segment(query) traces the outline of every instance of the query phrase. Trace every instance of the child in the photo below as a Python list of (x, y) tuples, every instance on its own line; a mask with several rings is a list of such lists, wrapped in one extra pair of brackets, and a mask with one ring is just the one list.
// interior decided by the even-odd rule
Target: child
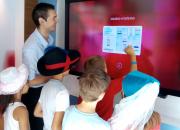
[(82, 98), (82, 102), (76, 106), (72, 106), (67, 109), (64, 116), (63, 123), (63, 127), (62, 125), (63, 130), (87, 130), (85, 129), (92, 130), (110, 130), (110, 126), (109, 123), (108, 123), (99, 117), (95, 110), (97, 104), (103, 97), (105, 93), (104, 93), (108, 85), (109, 85), (110, 79), (106, 73), (104, 71), (100, 70), (96, 70), (96, 71), (83, 74), (80, 78), (79, 80), (80, 90), (80, 95)]
[(48, 50), (39, 60), (37, 64), (38, 70), (39, 71), (41, 75), (51, 77), (51, 79), (46, 83), (42, 89), (39, 100), (35, 108), (34, 112), (34, 116), (38, 117), (42, 117), (44, 122), (44, 130), (61, 130), (61, 125), (64, 114), (64, 112), (69, 106), (69, 95), (67, 90), (63, 84), (62, 85), (61, 81), (65, 75), (66, 76), (69, 72), (69, 70), (72, 64), (73, 64), (79, 60), (80, 54), (76, 51), (72, 50), (67, 52), (57, 47), (53, 47), (55, 48), (46, 49)]
[[(145, 123), (146, 124), (149, 120), (151, 116), (152, 116), (152, 120), (154, 123), (154, 118), (158, 119), (155, 117), (156, 113), (153, 114), (153, 117), (152, 114), (154, 109), (154, 105), (159, 92), (159, 87), (160, 83), (155, 78), (141, 72), (137, 71), (134, 71), (130, 73), (124, 78), (122, 83), (123, 87), (123, 91), (125, 96), (115, 107), (113, 115), (109, 120), (111, 127), (112, 130), (144, 130)], [(151, 127), (147, 126), (145, 126), (149, 128)]]
[[(120, 92), (122, 89), (122, 77), (118, 77), (120, 78), (113, 79), (107, 89), (104, 98), (99, 102), (98, 103), (96, 109), (96, 111), (100, 117), (104, 119), (104, 120), (108, 120), (111, 116), (113, 112), (114, 98), (118, 92)], [(94, 57), (90, 57), (85, 63), (84, 68), (85, 73), (90, 72), (97, 69), (101, 69), (107, 72), (106, 64), (104, 59), (100, 56), (92, 56)], [(125, 50), (125, 51), (129, 56), (130, 54), (131, 64), (131, 71), (136, 70), (137, 70), (136, 57), (133, 48), (130, 46), (128, 46)], [(80, 97), (78, 102), (82, 101), (81, 100)]]
[(29, 121), (28, 112), (25, 106), (21, 101), (21, 95), (27, 93), (29, 86), (26, 84), (28, 76), (27, 67), (26, 69), (25, 65), (21, 65), (19, 68), (11, 67), (8, 68), (0, 72), (0, 104), (3, 108), (2, 109), (1, 114), (3, 114), (4, 122), (4, 130), (30, 130)]

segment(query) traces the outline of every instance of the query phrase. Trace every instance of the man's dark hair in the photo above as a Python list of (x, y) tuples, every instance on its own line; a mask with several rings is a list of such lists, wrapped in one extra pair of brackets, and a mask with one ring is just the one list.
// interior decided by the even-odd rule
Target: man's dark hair
[(46, 3), (40, 3), (34, 7), (32, 14), (32, 18), (37, 28), (38, 26), (39, 28), (40, 23), (39, 22), (39, 18), (43, 18), (43, 19), (47, 20), (48, 16), (48, 10), (54, 10), (54, 6), (50, 4)]

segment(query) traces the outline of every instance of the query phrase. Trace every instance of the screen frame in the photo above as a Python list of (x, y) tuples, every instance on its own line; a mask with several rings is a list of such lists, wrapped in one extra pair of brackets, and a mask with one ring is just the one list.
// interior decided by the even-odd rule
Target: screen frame
[[(95, 1), (93, 0), (65, 0), (65, 49), (67, 50), (71, 49), (69, 47), (69, 13), (70, 3), (80, 2), (91, 1)], [(83, 73), (82, 72), (74, 71), (70, 70), (70, 74), (78, 76), (81, 76)]]
[[(97, 1), (95, 0), (66, 0), (65, 3), (65, 49), (67, 50), (71, 49), (69, 47), (69, 13), (70, 5), (71, 3), (80, 2), (93, 1)], [(170, 95), (180, 97), (180, 91), (171, 89), (164, 88), (163, 89), (161, 85), (160, 90), (159, 97), (164, 98), (166, 98), (167, 95)], [(82, 74), (82, 72), (72, 71), (70, 71), (70, 74), (78, 76), (81, 76)]]
[(70, 3), (80, 2), (91, 1), (95, 1), (93, 0), (65, 0), (65, 49), (69, 50), (69, 11), (70, 5), (69, 7)]

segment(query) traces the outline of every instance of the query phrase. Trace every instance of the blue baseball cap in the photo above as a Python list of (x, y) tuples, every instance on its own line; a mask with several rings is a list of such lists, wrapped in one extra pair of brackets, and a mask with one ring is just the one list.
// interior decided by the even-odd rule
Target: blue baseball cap
[(125, 76), (125, 77), (122, 82), (122, 85), (125, 97), (126, 96), (130, 96), (137, 92), (139, 90), (144, 86), (149, 83), (152, 83), (157, 82), (160, 86), (160, 82), (155, 78), (147, 74), (143, 73), (139, 71), (133, 71), (129, 73)]

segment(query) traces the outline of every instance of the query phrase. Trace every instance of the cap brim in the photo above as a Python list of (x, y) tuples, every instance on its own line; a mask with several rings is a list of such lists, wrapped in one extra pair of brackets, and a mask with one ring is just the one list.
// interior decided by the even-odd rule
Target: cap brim
[[(68, 50), (67, 52), (69, 57), (70, 57), (71, 62), (73, 62), (69, 65), (71, 66), (79, 61), (80, 57), (80, 53), (76, 50)], [(71, 61), (76, 61), (74, 62)]]
[(130, 96), (137, 92), (139, 90), (144, 86), (149, 83), (153, 83), (156, 82), (160, 84), (158, 80), (151, 76), (141, 72), (137, 71), (133, 71), (126, 75), (122, 82), (122, 85), (125, 96)]

